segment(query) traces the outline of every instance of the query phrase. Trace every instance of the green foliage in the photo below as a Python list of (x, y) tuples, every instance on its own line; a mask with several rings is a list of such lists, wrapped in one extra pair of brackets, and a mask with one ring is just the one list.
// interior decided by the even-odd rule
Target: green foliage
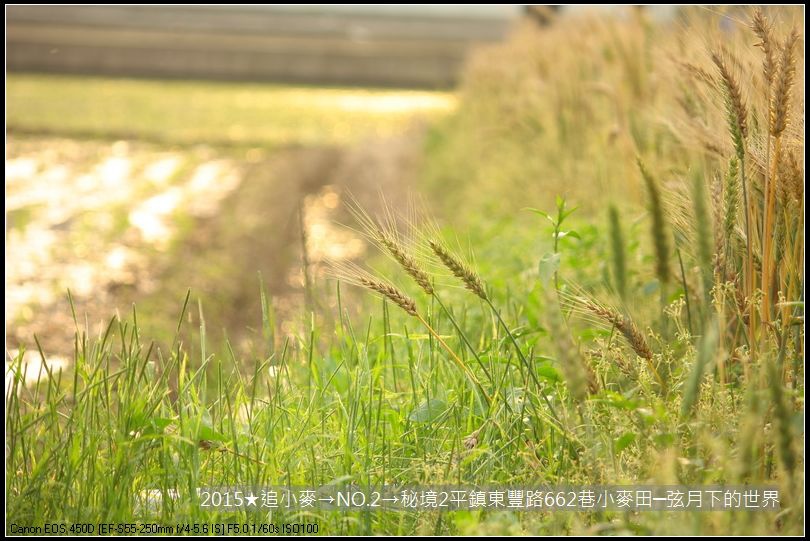
[[(351, 295), (332, 283), (313, 292), (334, 312), (312, 314), (306, 331), (281, 334), (276, 325), (273, 299), (261, 288), (261, 310), (251, 316), (262, 333), (262, 353), (237, 359), (229, 343), (211, 349), (201, 302), (195, 319), (186, 314), (192, 296), (186, 298), (171, 348), (158, 348), (142, 335), (135, 312), (129, 320), (115, 318), (97, 339), (77, 323), (73, 366), (61, 372), (45, 367), (37, 382), (25, 381), (25, 351), (10, 360), (6, 398), (6, 523), (80, 522), (267, 522), (266, 514), (203, 512), (195, 492), (202, 486), (351, 483), (362, 484), (758, 484), (781, 488), (781, 513), (663, 513), (325, 512), (273, 515), (274, 522), (316, 520), (327, 534), (530, 534), (633, 533), (666, 535), (801, 534), (803, 530), (803, 456), (799, 451), (804, 389), (803, 277), (796, 271), (803, 256), (803, 235), (783, 247), (793, 263), (777, 268), (791, 286), (773, 307), (773, 321), (755, 328), (747, 302), (756, 307), (761, 290), (742, 296), (739, 273), (747, 239), (738, 187), (745, 188), (745, 163), (735, 156), (740, 139), (728, 140), (726, 100), (702, 105), (696, 89), (689, 89), (689, 112), (714, 116), (718, 123), (697, 119), (723, 136), (711, 141), (719, 159), (681, 144), (649, 113), (667, 100), (655, 70), (649, 22), (637, 20), (602, 24), (566, 22), (542, 35), (524, 34), (509, 45), (527, 53), (472, 70), (465, 83), (459, 112), (433, 131), (427, 146), (426, 185), (440, 212), (466, 231), (477, 255), (475, 267), (435, 252), (454, 288), (437, 281), (403, 311), (388, 301)], [(719, 213), (710, 205), (702, 174), (668, 200), (670, 180), (690, 170), (727, 175)], [(607, 193), (622, 194), (622, 218), (611, 208), (609, 227), (601, 227)], [(516, 211), (528, 203), (557, 212), (534, 211), (551, 224), (539, 229), (535, 218)], [(721, 251), (738, 254), (719, 280), (713, 264)], [(691, 239), (674, 247), (669, 227)], [(641, 186), (646, 188), (649, 213), (643, 213)], [(576, 201), (583, 210), (574, 216), (566, 201)], [(145, 504), (154, 490), (162, 495), (158, 503)], [(643, 154), (656, 176), (635, 159)], [(610, 276), (619, 300), (605, 287)], [(680, 282), (671, 275), (677, 256)], [(721, 228), (725, 242), (710, 242)], [(556, 55), (538, 45), (557, 44)], [(393, 278), (404, 271), (384, 267)], [(575, 183), (580, 189), (551, 189)]]

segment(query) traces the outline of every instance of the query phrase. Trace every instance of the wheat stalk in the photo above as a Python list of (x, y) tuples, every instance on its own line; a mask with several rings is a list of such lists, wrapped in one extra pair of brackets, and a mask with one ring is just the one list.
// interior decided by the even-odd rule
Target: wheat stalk
[(392, 283), (379, 278), (353, 262), (340, 260), (327, 260), (330, 275), (337, 279), (374, 292), (398, 306), (411, 316), (417, 316), (417, 309), (415, 301)]
[[(541, 386), (534, 367), (520, 347), (513, 333), (500, 314), (485, 291), (483, 281), (477, 273), (458, 256), (448, 249), (441, 242), (427, 237), (426, 241), (432, 252), (451, 273), (462, 282), (467, 289), (486, 303), (508, 336), (521, 362), (535, 385), (540, 389)], [(553, 405), (544, 393), (542, 396), (555, 420), (559, 423), (561, 429), (565, 431)], [(436, 228), (431, 231), (436, 234)]]
[(653, 354), (644, 337), (631, 319), (622, 315), (614, 309), (597, 303), (589, 299), (582, 299), (582, 305), (587, 309), (600, 318), (608, 322), (620, 331), (636, 354), (647, 360), (652, 360)]
[(659, 189), (657, 184), (654, 178), (644, 165), (639, 157), (637, 163), (647, 188), (652, 219), (652, 235), (656, 257), (656, 273), (662, 285), (668, 283), (670, 278), (669, 247), (669, 242), (667, 237), (663, 206)]
[(372, 218), (359, 204), (354, 198), (349, 205), (349, 209), (361, 227), (362, 233), (385, 253), (395, 260), (428, 296), (432, 295), (434, 290), (431, 278), (409, 251), (404, 240), (397, 227), (397, 219), (387, 204), (383, 200), (384, 219), (380, 220)]
[(614, 279), (616, 290), (622, 300), (626, 298), (626, 273), (625, 250), (624, 240), (618, 211), (614, 205), (610, 205), (609, 210), (609, 222), (611, 245)]
[(637, 355), (644, 359), (650, 371), (663, 389), (666, 384), (653, 363), (654, 355), (644, 336), (629, 316), (622, 315), (619, 311), (596, 300), (579, 288), (574, 287), (574, 293), (561, 293), (562, 297), (574, 312), (578, 312), (581, 317), (586, 320), (595, 316), (594, 324), (608, 323), (619, 332)]
[(786, 128), (791, 96), (791, 91), (794, 83), (795, 73), (795, 57), (794, 53), (795, 45), (798, 40), (798, 31), (794, 28), (783, 44), (780, 60), (778, 76), (775, 82), (770, 112), (771, 117), (770, 130), (771, 137), (779, 137)]
[(428, 242), (431, 249), (448, 270), (461, 281), (467, 289), (483, 300), (488, 301), (488, 297), (486, 293), (481, 279), (476, 272), (469, 267), (464, 261), (440, 243), (430, 239)]
[(783, 365), (785, 351), (784, 344), (780, 349), (778, 363), (768, 363), (767, 369), (768, 385), (773, 404), (777, 430), (777, 438), (779, 454), (788, 478), (793, 488), (793, 475), (797, 465), (796, 453), (793, 447), (792, 420), (792, 413), (786, 399), (782, 384), (781, 370), (777, 368)]
[(684, 391), (681, 404), (681, 416), (684, 420), (691, 415), (694, 407), (698, 402), (701, 384), (705, 376), (709, 371), (710, 366), (715, 357), (719, 339), (717, 325), (716, 321), (710, 320), (704, 326), (703, 334), (698, 344), (695, 361), (692, 367), (685, 385)]
[(732, 73), (726, 59), (729, 53), (724, 51), (723, 53), (715, 51), (710, 55), (719, 72), (725, 97), (727, 113), (727, 119), (734, 143), (736, 149), (738, 154), (742, 152), (744, 140), (748, 135), (748, 125), (747, 121), (748, 115), (747, 109), (739, 83)]
[(595, 394), (600, 390), (597, 378), (592, 368), (586, 361), (573, 343), (570, 332), (566, 327), (563, 317), (558, 304), (558, 300), (554, 295), (555, 289), (547, 287), (546, 294), (548, 309), (547, 320), (558, 356), (558, 360), (572, 395), (581, 402), (587, 399), (588, 393)]
[(427, 295), (433, 295), (434, 290), (430, 276), (421, 268), (414, 257), (409, 254), (396, 237), (390, 235), (379, 229), (378, 234), (378, 239), (381, 244), (403, 269), (408, 274)]
[(791, 150), (785, 153), (779, 165), (779, 183), (778, 187), (780, 196), (786, 206), (790, 201), (799, 202), (803, 201), (804, 189), (804, 175), (802, 169), (795, 152)]
[(711, 299), (712, 279), (712, 240), (714, 236), (712, 232), (711, 214), (706, 206), (705, 182), (701, 175), (693, 174), (692, 193), (695, 233), (698, 257), (702, 272), (704, 295), (709, 303)]
[(722, 226), (723, 236), (727, 245), (726, 249), (728, 250), (730, 245), (730, 239), (732, 238), (737, 221), (740, 204), (740, 189), (738, 160), (733, 156), (729, 161), (729, 165), (723, 188), (723, 224)]
[(770, 26), (761, 9), (756, 8), (752, 21), (751, 26), (755, 34), (760, 38), (761, 42), (755, 45), (762, 49), (764, 55), (763, 64), (763, 73), (769, 93), (772, 84), (776, 67), (773, 42)]
[(795, 60), (794, 51), (798, 36), (798, 31), (794, 28), (783, 44), (780, 58), (779, 69), (774, 85), (773, 94), (770, 106), (770, 124), (769, 129), (770, 135), (773, 139), (773, 156), (771, 161), (769, 177), (766, 181), (763, 235), (763, 263), (762, 282), (763, 300), (761, 308), (761, 317), (764, 322), (769, 322), (771, 313), (771, 291), (774, 262), (772, 257), (776, 200), (775, 196), (777, 180), (782, 151), (782, 135), (786, 127), (792, 90), (795, 74)]
[(677, 60), (675, 60), (678, 66), (693, 78), (709, 85), (714, 86), (716, 83), (716, 78), (703, 68), (694, 64)]
[[(754, 288), (755, 278), (753, 248), (752, 241), (753, 237), (754, 203), (749, 195), (745, 175), (745, 165), (746, 147), (745, 142), (748, 132), (747, 120), (748, 116), (747, 108), (743, 99), (739, 83), (732, 73), (726, 61), (727, 53), (712, 52), (712, 59), (720, 73), (726, 111), (727, 123), (734, 147), (739, 169), (740, 183), (742, 190), (745, 219), (746, 263), (745, 272), (745, 295), (750, 297)], [(749, 339), (753, 344), (755, 331), (755, 320), (750, 313), (749, 318)]]
[(395, 286), (381, 279), (377, 278), (354, 263), (342, 261), (329, 261), (330, 267), (334, 276), (345, 281), (365, 288), (380, 295), (398, 306), (409, 315), (415, 317), (428, 331), (447, 352), (452, 360), (478, 389), (486, 400), (491, 405), (492, 399), (485, 390), (476, 376), (434, 328), (419, 314), (415, 301)]
[(720, 281), (724, 281), (726, 273), (726, 247), (727, 243), (724, 226), (724, 220), (725, 202), (723, 196), (723, 188), (724, 184), (719, 174), (716, 174), (713, 179), (711, 188), (712, 211), (714, 227), (714, 252), (713, 256), (715, 273)]
[(401, 291), (395, 287), (382, 281), (371, 279), (364, 277), (358, 277), (358, 282), (363, 286), (370, 290), (377, 292), (401, 308), (407, 313), (412, 316), (417, 316), (416, 303), (409, 297)]

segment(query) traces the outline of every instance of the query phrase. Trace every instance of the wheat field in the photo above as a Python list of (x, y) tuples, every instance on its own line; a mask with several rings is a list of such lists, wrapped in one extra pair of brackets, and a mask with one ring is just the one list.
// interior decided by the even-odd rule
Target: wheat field
[[(6, 525), (62, 524), (72, 534), (89, 524), (133, 524), (143, 533), (195, 533), (187, 524), (316, 524), (323, 535), (800, 535), (804, 533), (804, 7), (694, 7), (682, 7), (670, 21), (656, 21), (642, 9), (611, 18), (596, 14), (562, 17), (545, 27), (524, 21), (504, 43), (480, 49), (468, 62), (451, 111), (429, 121), (422, 139), (414, 196), (407, 201), (382, 194), (379, 206), (343, 193), (348, 229), (364, 241), (367, 256), (308, 259), (306, 237), (300, 264), (307, 301), (284, 325), (261, 277), (256, 286), (255, 345), (249, 352), (213, 334), (195, 290), (174, 292), (177, 304), (167, 341), (154, 341), (141, 330), (138, 302), (95, 334), (74, 310), (73, 362), (70, 370), (43, 369), (34, 383), (25, 381), (25, 351), (7, 359), (6, 420)], [(779, 492), (779, 511), (563, 511), (480, 508), (464, 510), (210, 510), (199, 506), (201, 486), (450, 486), (767, 486)]]

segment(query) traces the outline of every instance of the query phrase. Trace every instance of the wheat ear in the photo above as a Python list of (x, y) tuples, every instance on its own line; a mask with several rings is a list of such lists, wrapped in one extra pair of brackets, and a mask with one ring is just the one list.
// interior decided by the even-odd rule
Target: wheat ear
[(416, 304), (412, 299), (395, 287), (387, 283), (362, 276), (356, 278), (358, 283), (368, 289), (380, 294), (401, 308), (407, 313), (412, 316), (417, 316)]
[(483, 300), (489, 300), (484, 288), (483, 283), (479, 276), (465, 263), (457, 256), (438, 242), (430, 240), (429, 244), (432, 251), (439, 259), (464, 285), (469, 290)]
[(652, 235), (656, 258), (656, 273), (662, 284), (668, 284), (670, 276), (670, 261), (669, 242), (667, 237), (663, 205), (658, 185), (655, 179), (647, 169), (639, 157), (637, 163), (647, 188), (652, 219)]
[(798, 36), (798, 30), (794, 29), (784, 43), (781, 53), (778, 75), (774, 83), (773, 95), (770, 106), (770, 134), (773, 139), (773, 153), (771, 161), (769, 178), (765, 190), (765, 202), (763, 236), (763, 262), (762, 283), (763, 299), (761, 309), (762, 320), (766, 323), (770, 321), (771, 305), (771, 281), (774, 264), (772, 260), (776, 197), (775, 196), (777, 180), (782, 151), (781, 146), (783, 133), (786, 127), (788, 114), (795, 74), (795, 58), (794, 51)]

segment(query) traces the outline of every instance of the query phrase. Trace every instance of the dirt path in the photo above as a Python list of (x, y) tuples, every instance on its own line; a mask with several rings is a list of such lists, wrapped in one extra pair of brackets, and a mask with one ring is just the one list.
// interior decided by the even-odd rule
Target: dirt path
[(129, 142), (109, 143), (36, 138), (13, 141), (7, 156), (6, 320), (8, 350), (33, 349), (35, 333), (48, 356), (61, 363), (73, 353), (74, 326), (65, 291), (70, 288), (80, 320), (95, 335), (115, 313), (128, 317), (135, 302), (145, 336), (168, 342), (188, 288), (195, 303), (189, 317), (197, 325), (196, 299), (202, 300), (209, 335), (215, 340), (226, 336), (240, 349), (255, 350), (261, 319), (258, 272), (262, 275), (276, 312), (280, 332), (291, 331), (304, 303), (303, 238), (316, 287), (325, 287), (317, 267), (324, 256), (360, 257), (366, 247), (354, 234), (334, 224), (348, 220), (342, 202), (348, 192), (373, 205), (380, 190), (393, 198), (406, 191), (415, 170), (419, 134), (409, 133), (400, 137), (370, 141), (352, 148), (289, 148), (266, 153), (257, 149), (223, 153), (204, 147), (175, 151)]

